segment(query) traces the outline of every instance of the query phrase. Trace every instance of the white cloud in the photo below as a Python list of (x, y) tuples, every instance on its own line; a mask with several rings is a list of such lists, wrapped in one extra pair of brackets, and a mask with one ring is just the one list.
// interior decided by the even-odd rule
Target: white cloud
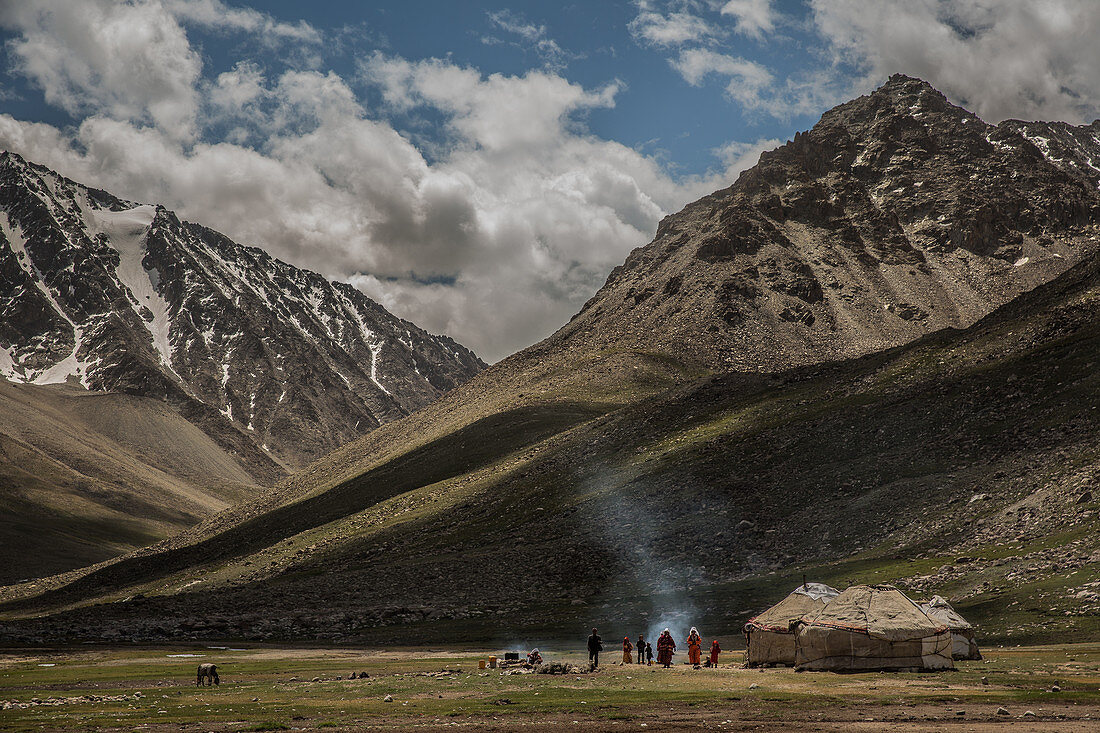
[(688, 83), (697, 86), (701, 85), (708, 76), (713, 75), (724, 79), (727, 94), (748, 110), (763, 109), (780, 117), (785, 111), (785, 103), (775, 96), (775, 81), (771, 72), (765, 67), (755, 62), (707, 49), (694, 48), (682, 51), (677, 58), (669, 62)]
[(174, 17), (186, 23), (191, 23), (222, 32), (241, 32), (251, 34), (268, 44), (286, 41), (293, 41), (312, 44), (321, 43), (321, 33), (303, 20), (293, 23), (278, 22), (271, 15), (248, 8), (230, 8), (219, 0), (163, 0), (164, 6)]
[(1100, 4), (1094, 0), (973, 0), (964, 3), (941, 0), (881, 0), (872, 4), (855, 0), (812, 0), (815, 25), (829, 45), (836, 63), (852, 64), (863, 77), (863, 86), (870, 86), (896, 71), (923, 78), (991, 122), (1011, 117), (1065, 120), (1076, 123), (1089, 122), (1100, 113), (1100, 42)]
[(627, 25), (634, 38), (646, 44), (663, 47), (678, 46), (693, 42), (705, 42), (716, 38), (722, 34), (719, 29), (699, 16), (689, 11), (659, 12), (652, 10), (643, 10)]
[[(560, 69), (571, 59), (579, 58), (579, 56), (565, 52), (554, 39), (550, 38), (545, 25), (531, 23), (515, 12), (506, 9), (500, 11), (487, 13), (490, 23), (500, 30), (520, 37), (523, 42), (521, 47), (533, 49), (548, 68)], [(489, 43), (498, 42), (498, 39), (486, 37), (482, 42)]]
[(86, 0), (76, 3), (65, 0), (39, 0), (33, 3), (9, 2), (0, 4), (0, 25), (20, 34), (6, 44), (20, 72), (43, 91), (46, 101), (74, 114), (104, 114), (120, 119), (153, 124), (178, 139), (189, 139), (194, 135), (198, 101), (195, 86), (201, 72), (201, 62), (175, 18), (160, 3), (118, 3), (107, 0)]
[[(181, 22), (197, 24), (217, 32), (249, 33), (266, 46), (285, 41), (308, 45), (320, 43), (321, 34), (305, 22), (287, 24), (250, 8), (230, 8), (219, 0), (148, 0), (128, 3), (111, 0), (36, 0), (32, 2), (0, 2), (0, 26), (19, 34), (6, 44), (17, 70), (43, 91), (46, 101), (76, 116), (99, 115), (151, 125), (177, 139), (192, 140), (199, 130), (202, 100), (199, 90), (202, 68), (201, 56), (191, 47)], [(240, 95), (257, 90), (255, 67), (245, 64), (220, 77), (210, 102), (219, 107), (235, 104), (242, 110), (247, 101)]]
[(769, 0), (636, 0), (637, 16), (628, 24), (632, 34), (639, 44), (667, 49), (675, 54), (669, 57), (669, 63), (692, 86), (702, 86), (710, 76), (720, 79), (729, 98), (738, 103), (747, 114), (787, 120), (796, 115), (819, 112), (844, 98), (843, 94), (853, 89), (852, 80), (834, 67), (800, 71), (786, 77), (779, 76), (763, 64), (729, 52), (723, 48), (731, 34), (740, 34), (760, 40), (780, 24), (797, 25), (793, 20), (775, 11)]
[[(1010, 117), (1088, 123), (1100, 115), (1100, 44), (1100, 2), (1089, 0), (810, 0), (806, 23), (778, 11), (771, 0), (637, 0), (637, 15), (629, 26), (640, 43), (674, 49), (669, 61), (689, 84), (702, 85), (709, 76), (721, 79), (729, 97), (745, 111), (784, 120), (796, 115), (815, 114), (854, 95), (867, 92), (895, 71), (921, 77), (959, 103), (994, 122)], [(808, 50), (806, 65), (787, 75), (722, 48), (719, 41), (733, 33), (760, 39), (780, 26), (798, 31), (795, 38), (771, 38), (772, 43), (798, 44)]]
[(235, 64), (232, 70), (219, 74), (208, 90), (208, 100), (216, 115), (223, 117), (243, 117), (254, 116), (259, 106), (267, 96), (265, 76), (257, 64), (243, 61)]
[(527, 145), (557, 144), (573, 113), (587, 109), (614, 106), (614, 98), (619, 89), (618, 84), (610, 84), (592, 93), (554, 73), (533, 71), (522, 77), (510, 77), (495, 73), (484, 79), (477, 70), (438, 60), (414, 62), (376, 55), (363, 66), (365, 78), (381, 86), (386, 100), (401, 109), (423, 106), (433, 107), (450, 114), (450, 125), (464, 141), (489, 150), (513, 149), (520, 150)]
[(775, 25), (775, 18), (771, 4), (771, 0), (728, 0), (721, 9), (721, 14), (731, 16), (736, 19), (735, 32), (756, 38), (761, 38), (764, 33), (771, 32)]
[(761, 139), (751, 143), (736, 141), (727, 143), (713, 152), (725, 163), (726, 171), (739, 173), (756, 165), (759, 161), (760, 155), (764, 152), (773, 150), (786, 142), (776, 138), (770, 139)]
[(757, 89), (772, 82), (772, 74), (760, 64), (707, 49), (690, 49), (682, 52), (672, 64), (691, 85), (699, 85), (709, 73), (734, 78)]

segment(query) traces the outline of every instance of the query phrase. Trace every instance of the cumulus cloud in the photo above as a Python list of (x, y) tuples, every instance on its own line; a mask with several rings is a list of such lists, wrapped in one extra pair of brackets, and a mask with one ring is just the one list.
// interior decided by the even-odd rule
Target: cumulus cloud
[[(691, 85), (699, 85), (708, 74), (715, 74), (735, 79), (738, 83), (758, 90), (772, 82), (772, 75), (764, 66), (751, 61), (706, 49), (690, 49), (681, 53), (672, 64)], [(737, 93), (731, 89), (731, 95)]]
[(732, 172), (741, 172), (757, 164), (762, 153), (773, 150), (786, 142), (777, 138), (771, 138), (749, 142), (735, 141), (727, 143), (714, 151), (719, 158), (724, 161), (726, 170)]
[(563, 134), (571, 114), (580, 110), (613, 106), (618, 84), (610, 84), (596, 91), (589, 91), (553, 73), (533, 71), (519, 78), (495, 74), (485, 78), (476, 70), (436, 59), (416, 62), (376, 55), (362, 67), (365, 78), (380, 85), (386, 100), (403, 110), (419, 106), (433, 107), (448, 113), (450, 125), (460, 138), (479, 147), (491, 150), (513, 149), (518, 151), (527, 145), (557, 144)]
[[(76, 116), (99, 115), (151, 125), (179, 140), (192, 140), (200, 130), (202, 109), (202, 59), (191, 45), (181, 22), (203, 26), (221, 33), (248, 33), (268, 46), (285, 41), (308, 45), (320, 43), (320, 33), (305, 22), (290, 24), (276, 21), (270, 15), (247, 8), (229, 8), (219, 0), (147, 0), (143, 2), (36, 0), (36, 2), (0, 2), (0, 26), (18, 33), (6, 46), (16, 70), (42, 91), (47, 102)], [(226, 104), (230, 77), (222, 74), (220, 95), (212, 100), (215, 104)], [(246, 65), (236, 70), (242, 84), (235, 90), (238, 95), (247, 90), (245, 73), (256, 73)]]
[(87, 0), (76, 4), (65, 0), (42, 0), (33, 3), (15, 2), (0, 3), (0, 26), (19, 32), (6, 46), (18, 70), (42, 90), (47, 102), (74, 114), (105, 114), (115, 118), (153, 124), (178, 139), (190, 139), (194, 134), (199, 101), (195, 87), (201, 72), (201, 62), (174, 16), (159, 3), (118, 3), (111, 0)]
[(768, 68), (758, 63), (706, 48), (694, 48), (681, 51), (679, 56), (670, 60), (671, 64), (690, 85), (701, 86), (711, 75), (724, 82), (727, 95), (739, 103), (746, 112), (763, 114), (780, 119), (788, 119), (794, 115), (817, 112), (844, 98), (843, 94), (850, 88), (847, 80), (822, 71), (792, 75), (784, 79), (777, 79)]
[(1009, 117), (1067, 120), (1076, 123), (1088, 122), (1100, 115), (1100, 42), (1100, 4), (1092, 0), (971, 0), (963, 3), (944, 0), (883, 0), (872, 4), (855, 0), (812, 0), (815, 25), (829, 45), (835, 63), (853, 65), (869, 87), (895, 71), (921, 77), (993, 123)]
[(729, 0), (721, 8), (721, 14), (731, 16), (736, 20), (735, 32), (756, 38), (762, 38), (763, 34), (772, 31), (775, 26), (775, 19), (770, 0)]

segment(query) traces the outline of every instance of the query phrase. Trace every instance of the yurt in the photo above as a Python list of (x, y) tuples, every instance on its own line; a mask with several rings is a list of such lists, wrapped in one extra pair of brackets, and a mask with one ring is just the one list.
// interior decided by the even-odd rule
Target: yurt
[(952, 636), (952, 655), (954, 660), (978, 660), (982, 659), (975, 637), (973, 626), (967, 621), (943, 598), (939, 596), (934, 596), (930, 601), (921, 605), (922, 610), (932, 618), (946, 625)]
[(796, 668), (800, 670), (857, 671), (882, 670), (924, 670), (953, 669), (951, 633), (945, 624), (931, 617), (897, 588), (889, 585), (857, 585), (844, 590), (820, 610), (804, 617), (798, 628), (795, 647)]
[(778, 603), (747, 622), (743, 629), (747, 639), (746, 664), (750, 666), (795, 665), (795, 625), (804, 615), (817, 612), (839, 593), (835, 588), (819, 583), (807, 583), (800, 586)]

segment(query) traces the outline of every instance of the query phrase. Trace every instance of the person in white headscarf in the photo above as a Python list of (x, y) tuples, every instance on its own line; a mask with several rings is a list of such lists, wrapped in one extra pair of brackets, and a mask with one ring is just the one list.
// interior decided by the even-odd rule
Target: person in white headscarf
[(696, 628), (691, 627), (687, 641), (688, 649), (689, 663), (697, 667), (701, 665), (701, 655), (702, 639)]

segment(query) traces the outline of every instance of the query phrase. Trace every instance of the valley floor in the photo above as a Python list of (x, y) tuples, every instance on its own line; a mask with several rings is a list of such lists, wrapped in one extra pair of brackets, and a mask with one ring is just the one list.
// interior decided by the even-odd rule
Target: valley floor
[[(605, 665), (597, 673), (551, 676), (478, 669), (478, 660), (497, 650), (300, 648), (182, 646), (178, 648), (93, 648), (0, 650), (0, 731), (78, 730), (203, 731), (415, 729), (428, 731), (456, 728), (501, 731), (574, 727), (601, 731), (710, 729), (714, 730), (903, 731), (1100, 731), (1100, 644), (986, 648), (983, 662), (960, 662), (957, 671), (931, 674), (866, 674), (796, 673), (786, 669), (752, 670), (740, 668), (741, 651), (724, 654), (726, 666), (698, 671), (681, 664), (671, 670), (610, 663), (618, 654), (605, 652)], [(200, 662), (218, 663), (222, 685), (197, 689), (193, 673)], [(543, 649), (548, 661), (583, 662), (581, 653)], [(347, 678), (364, 671), (370, 678)]]

